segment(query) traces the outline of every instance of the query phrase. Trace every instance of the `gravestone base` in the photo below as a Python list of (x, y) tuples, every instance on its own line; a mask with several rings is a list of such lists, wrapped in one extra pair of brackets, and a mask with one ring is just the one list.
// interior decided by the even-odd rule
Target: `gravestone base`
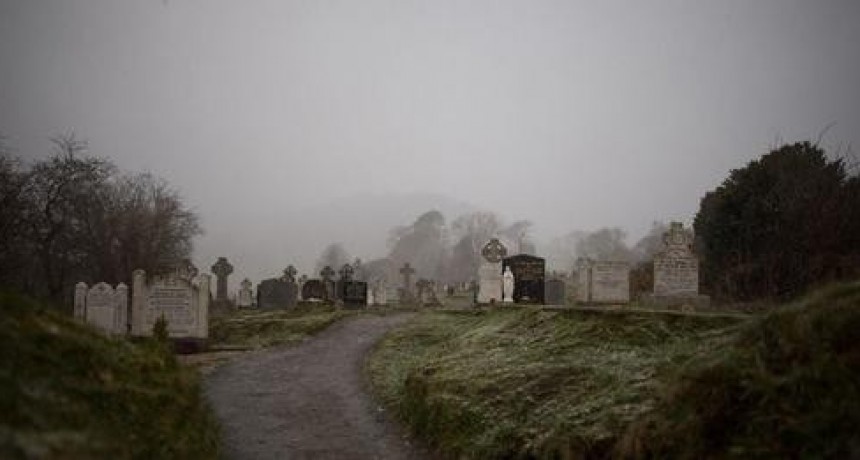
[(640, 301), (641, 305), (649, 308), (678, 310), (685, 311), (694, 311), (708, 308), (710, 305), (710, 296), (700, 294), (678, 295), (657, 295), (650, 293), (646, 293), (641, 296)]

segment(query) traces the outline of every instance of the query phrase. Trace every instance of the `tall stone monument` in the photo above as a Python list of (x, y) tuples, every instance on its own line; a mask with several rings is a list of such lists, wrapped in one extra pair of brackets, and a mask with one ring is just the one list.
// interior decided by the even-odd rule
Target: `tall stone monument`
[(212, 273), (216, 276), (216, 296), (215, 300), (218, 302), (226, 302), (228, 299), (228, 276), (232, 273), (234, 268), (228, 261), (226, 257), (219, 257), (216, 262), (211, 268)]
[(683, 224), (679, 222), (672, 222), (669, 229), (663, 236), (664, 247), (654, 258), (654, 281), (653, 294), (643, 297), (644, 302), (660, 306), (669, 307), (679, 306), (691, 309), (697, 307), (708, 306), (710, 298), (699, 294), (699, 262), (692, 250), (693, 239), (691, 233), (683, 228)]
[(502, 287), (502, 260), (507, 254), (507, 248), (496, 238), (492, 238), (482, 247), (478, 275), (479, 280), (478, 285), (477, 303), (482, 304), (493, 302), (501, 302), (503, 298)]

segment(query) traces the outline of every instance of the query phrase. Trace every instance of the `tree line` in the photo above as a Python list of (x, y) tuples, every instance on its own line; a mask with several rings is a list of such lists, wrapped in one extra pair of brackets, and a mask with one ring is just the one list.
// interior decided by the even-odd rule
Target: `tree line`
[(153, 273), (163, 272), (183, 259), (190, 259), (193, 237), (201, 233), (197, 215), (185, 206), (178, 192), (165, 181), (148, 173), (130, 173), (122, 171), (108, 160), (89, 155), (86, 143), (68, 135), (52, 139), (53, 150), (48, 157), (28, 165), (12, 155), (6, 143), (0, 145), (0, 285), (14, 288), (33, 296), (49, 299), (59, 304), (67, 304), (75, 282), (129, 283), (132, 270), (141, 268)]
[[(721, 185), (703, 197), (693, 225), (695, 249), (700, 260), (701, 290), (722, 301), (785, 300), (797, 296), (818, 285), (860, 276), (860, 180), (857, 163), (843, 158), (830, 159), (820, 146), (807, 141), (778, 147), (742, 168), (733, 170)], [(390, 230), (388, 256), (362, 264), (363, 272), (370, 277), (397, 279), (397, 269), (408, 261), (416, 270), (416, 276), (447, 282), (469, 281), (476, 278), (481, 247), (490, 237), (501, 237), (511, 253), (535, 253), (530, 221), (522, 220), (507, 225), (494, 213), (480, 211), (459, 216), (448, 225), (440, 212), (430, 211), (419, 216), (414, 223)], [(572, 271), (578, 257), (631, 262), (631, 289), (634, 296), (653, 289), (653, 256), (663, 248), (663, 235), (668, 229), (667, 223), (655, 221), (647, 234), (632, 246), (625, 244), (626, 233), (616, 226), (590, 231), (573, 231), (549, 242), (543, 251), (553, 266)], [(325, 265), (339, 267), (351, 260), (342, 245), (335, 243), (326, 248), (318, 262), (317, 272)]]

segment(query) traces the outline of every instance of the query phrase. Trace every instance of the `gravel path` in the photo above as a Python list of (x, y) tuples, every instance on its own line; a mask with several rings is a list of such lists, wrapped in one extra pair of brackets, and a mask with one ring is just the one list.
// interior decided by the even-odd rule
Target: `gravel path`
[(309, 341), (297, 347), (273, 349), (249, 354), (219, 368), (206, 377), (206, 392), (222, 424), (225, 456), (232, 459), (416, 459), (429, 458), (425, 452), (411, 445), (400, 429), (388, 422), (368, 394), (362, 371), (364, 357), (385, 332), (408, 319), (410, 314), (386, 316), (362, 316), (339, 322)]

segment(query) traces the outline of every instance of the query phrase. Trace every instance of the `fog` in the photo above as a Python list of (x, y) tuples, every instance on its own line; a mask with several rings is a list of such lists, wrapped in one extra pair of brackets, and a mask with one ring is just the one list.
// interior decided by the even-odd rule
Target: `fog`
[(831, 153), (848, 152), (860, 132), (860, 1), (728, 1), (598, 2), (524, 1), (429, 1), (3, 0), (0, 4), (0, 129), (18, 155), (30, 161), (50, 154), (50, 136), (72, 132), (89, 142), (90, 151), (130, 171), (149, 171), (168, 180), (199, 215), (206, 233), (196, 241), (195, 263), (207, 271), (218, 256), (226, 256), (236, 268), (230, 282), (274, 276), (291, 263), (307, 274), (328, 242), (341, 242), (354, 258), (384, 257), (389, 228), (409, 224), (423, 212), (437, 208), (449, 221), (470, 210), (492, 210), (508, 221), (530, 219), (539, 249), (557, 235), (609, 226), (625, 228), (631, 244), (647, 232), (653, 220), (692, 222), (703, 194), (719, 185), (729, 172), (783, 142), (816, 139)]

